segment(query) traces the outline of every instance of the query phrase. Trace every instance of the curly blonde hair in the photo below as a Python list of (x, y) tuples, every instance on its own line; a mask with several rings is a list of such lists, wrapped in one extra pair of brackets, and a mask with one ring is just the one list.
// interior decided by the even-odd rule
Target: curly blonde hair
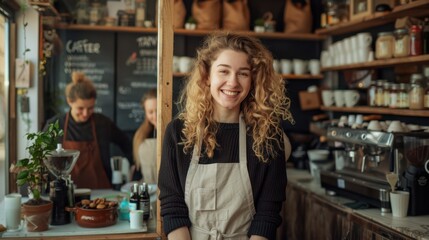
[(205, 154), (212, 159), (216, 145), (216, 135), (218, 124), (213, 117), (214, 110), (210, 88), (206, 83), (210, 74), (210, 68), (221, 52), (228, 49), (248, 54), (248, 60), (251, 70), (251, 88), (249, 94), (241, 104), (241, 109), (248, 131), (254, 139), (252, 147), (255, 154), (261, 162), (268, 162), (270, 158), (275, 158), (277, 154), (274, 147), (274, 142), (281, 148), (283, 140), (277, 136), (282, 136), (281, 120), (287, 120), (294, 124), (293, 118), (289, 110), (290, 100), (285, 93), (285, 83), (274, 71), (272, 54), (264, 47), (260, 41), (254, 38), (226, 32), (216, 32), (206, 38), (202, 47), (197, 51), (197, 55), (192, 72), (182, 93), (179, 102), (182, 107), (178, 117), (184, 121), (184, 127), (182, 131), (182, 138), (185, 153), (189, 153), (195, 144), (201, 142), (205, 148)]

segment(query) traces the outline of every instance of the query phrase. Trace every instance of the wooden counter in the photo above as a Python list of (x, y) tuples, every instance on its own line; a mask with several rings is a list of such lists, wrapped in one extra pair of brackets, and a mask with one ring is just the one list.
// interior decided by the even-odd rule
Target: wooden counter
[(311, 176), (308, 171), (288, 169), (287, 203), (283, 213), (286, 223), (286, 230), (289, 240), (298, 239), (408, 239), (429, 240), (429, 215), (423, 216), (411, 216), (403, 218), (394, 218), (391, 213), (382, 213), (378, 208), (374, 208), (361, 210), (355, 210), (345, 206), (344, 203), (355, 202), (352, 200), (338, 196), (329, 196), (325, 194), (325, 190)]

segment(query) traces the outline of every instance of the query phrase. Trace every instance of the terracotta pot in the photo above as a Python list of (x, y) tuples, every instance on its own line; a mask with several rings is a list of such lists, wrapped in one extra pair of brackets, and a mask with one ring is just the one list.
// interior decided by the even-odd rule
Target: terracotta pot
[(49, 224), (52, 210), (53, 204), (52, 202), (48, 202), (50, 203), (39, 205), (32, 205), (22, 204), (22, 213), (26, 222), (27, 231), (32, 232), (38, 232), (45, 231), (49, 229)]
[(82, 208), (82, 205), (78, 202), (74, 208), (66, 208), (67, 211), (74, 213), (76, 223), (81, 227), (94, 228), (105, 227), (110, 226), (116, 224), (118, 216), (118, 211), (117, 206), (113, 207), (110, 207), (106, 209), (88, 209)]

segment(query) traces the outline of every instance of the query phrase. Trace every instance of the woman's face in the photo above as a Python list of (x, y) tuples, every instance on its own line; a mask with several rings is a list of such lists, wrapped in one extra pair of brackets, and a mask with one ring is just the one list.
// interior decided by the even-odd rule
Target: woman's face
[(157, 121), (157, 102), (156, 98), (150, 98), (152, 99), (147, 99), (144, 103), (144, 108), (146, 116), (146, 117), (150, 123), (156, 127)]
[[(210, 91), (214, 101), (214, 106), (215, 116), (229, 116), (227, 115), (237, 116), (240, 111), (240, 105), (247, 96), (251, 87), (251, 71), (250, 66), (248, 63), (248, 55), (245, 53), (227, 49), (222, 51), (217, 58), (212, 64), (209, 77)], [(222, 120), (221, 118), (216, 120)]]
[(94, 108), (96, 100), (94, 98), (92, 99), (77, 99), (76, 101), (72, 102), (68, 100), (69, 101), (67, 101), (71, 109), (71, 114), (75, 122), (81, 123), (84, 122), (88, 121), (89, 119), (92, 115), (94, 111)]

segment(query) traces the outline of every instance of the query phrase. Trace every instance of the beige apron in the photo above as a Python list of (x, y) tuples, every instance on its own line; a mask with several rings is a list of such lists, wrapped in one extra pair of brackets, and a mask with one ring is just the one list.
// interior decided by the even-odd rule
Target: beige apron
[(156, 184), (157, 182), (156, 150), (156, 138), (150, 138), (146, 139), (140, 144), (139, 149), (139, 157), (141, 165), (141, 174), (142, 172), (144, 182), (152, 184)]
[(201, 144), (194, 147), (192, 158), (186, 179), (185, 192), (185, 201), (189, 209), (189, 216), (192, 223), (190, 231), (193, 240), (220, 240), (225, 239), (244, 240), (248, 240), (247, 233), (255, 212), (251, 185), (247, 167), (246, 140), (246, 131), (244, 121), (240, 115), (239, 130), (239, 163), (199, 164), (199, 151)]

